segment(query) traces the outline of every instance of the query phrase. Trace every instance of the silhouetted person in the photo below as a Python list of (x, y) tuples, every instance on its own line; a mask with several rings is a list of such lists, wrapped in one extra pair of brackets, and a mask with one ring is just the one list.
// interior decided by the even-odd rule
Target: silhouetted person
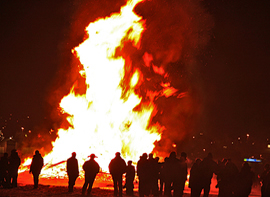
[(226, 168), (227, 159), (223, 158), (218, 164), (217, 171), (217, 183), (216, 188), (219, 188), (219, 192), (218, 196), (221, 197), (226, 197), (226, 181), (223, 179), (226, 177), (226, 173), (225, 166)]
[(148, 195), (148, 171), (147, 173), (148, 168), (147, 164), (148, 162), (147, 158), (147, 154), (145, 153), (144, 152), (137, 163), (137, 173), (139, 180), (139, 196), (142, 197), (145, 195)]
[(148, 184), (149, 194), (153, 194), (153, 196), (158, 196), (158, 180), (159, 170), (158, 161), (153, 158), (153, 154), (151, 153), (150, 152), (147, 164), (148, 172)]
[(231, 160), (232, 159), (228, 159), (228, 161), (226, 163), (224, 170), (223, 182), (224, 190), (223, 196), (228, 197), (232, 197), (235, 190), (236, 182), (236, 177), (237, 177), (239, 172), (236, 166)]
[(119, 196), (122, 196), (122, 187), (123, 189), (122, 182), (122, 176), (125, 172), (126, 168), (126, 164), (124, 160), (120, 155), (120, 152), (118, 152), (115, 154), (115, 158), (113, 158), (109, 164), (109, 169), (110, 173), (112, 176), (114, 187), (114, 196), (117, 196), (119, 193)]
[(5, 154), (1, 157), (0, 164), (0, 187), (1, 185), (5, 188), (8, 188), (9, 186), (9, 182), (8, 167), (8, 153), (3, 153)]
[(180, 160), (176, 158), (176, 152), (172, 151), (174, 152), (171, 152), (168, 159), (165, 163), (164, 168), (166, 176), (165, 181), (165, 193), (164, 191), (165, 196), (171, 197), (172, 195), (172, 189), (173, 191), (174, 196), (179, 195), (180, 189)]
[(35, 154), (32, 159), (32, 162), (30, 166), (30, 171), (28, 172), (33, 174), (34, 184), (34, 188), (38, 188), (39, 176), (42, 168), (44, 164), (44, 162), (43, 158), (37, 149), (35, 152)]
[(14, 148), (11, 152), (11, 154), (9, 158), (9, 165), (8, 169), (9, 175), (10, 180), (9, 183), (11, 187), (17, 187), (18, 170), (19, 167), (21, 163), (21, 160), (19, 156), (18, 157), (18, 153)]
[(164, 162), (159, 163), (160, 167), (160, 179), (159, 192), (160, 196), (161, 194), (162, 196), (165, 189), (166, 177), (167, 175), (166, 171), (166, 167), (165, 165), (169, 158), (167, 156), (164, 160)]
[(134, 191), (134, 184), (133, 184), (135, 176), (135, 168), (132, 164), (132, 161), (130, 160), (129, 159), (128, 164), (126, 170), (126, 185), (125, 183), (126, 190), (126, 194), (132, 196), (133, 196), (134, 192), (133, 189)]
[(187, 156), (188, 155), (184, 152), (182, 152), (181, 155), (179, 162), (179, 169), (177, 171), (177, 176), (176, 180), (174, 184), (174, 196), (181, 197), (183, 196), (184, 186), (185, 188), (185, 183), (187, 179), (187, 173), (188, 175), (187, 166), (186, 160)]
[(204, 197), (208, 197), (209, 196), (211, 181), (212, 178), (214, 173), (216, 173), (217, 169), (217, 164), (213, 159), (213, 157), (211, 153), (208, 153), (207, 157), (204, 158), (200, 165), (201, 165), (202, 180), (202, 188), (204, 191)]
[[(96, 158), (95, 154), (91, 154), (90, 156), (90, 160), (86, 161), (83, 165), (83, 169), (85, 172), (85, 180), (84, 184), (82, 188), (82, 193), (84, 196), (86, 189), (87, 189), (87, 194), (89, 195), (91, 193), (93, 184), (96, 176), (98, 173), (100, 169), (100, 167), (98, 163), (94, 160)], [(88, 190), (87, 188), (88, 187)]]
[(164, 163), (159, 162), (160, 158), (159, 157), (155, 157), (155, 159), (157, 163), (158, 178), (158, 194), (161, 194), (162, 196), (163, 188), (163, 183), (164, 183), (162, 179), (161, 181), (161, 171), (163, 164)]
[(241, 197), (248, 197), (251, 192), (252, 187), (254, 178), (255, 176), (254, 172), (251, 169), (251, 168), (247, 162), (244, 162), (240, 171), (237, 177), (237, 181), (236, 183), (237, 187), (235, 193), (234, 191), (234, 196)]
[(72, 155), (67, 161), (66, 167), (69, 180), (68, 185), (69, 192), (73, 192), (73, 190), (75, 183), (76, 180), (79, 175), (78, 159), (77, 161), (76, 157), (76, 153), (74, 152), (73, 151)]
[(261, 196), (264, 197), (269, 197), (270, 195), (270, 164), (265, 164), (264, 169), (264, 170), (259, 176), (260, 181), (262, 186), (261, 187)]
[(196, 159), (195, 163), (192, 166), (190, 172), (189, 184), (189, 188), (191, 188), (191, 197), (200, 197), (201, 190), (202, 186), (201, 179), (201, 171), (200, 167), (201, 159)]

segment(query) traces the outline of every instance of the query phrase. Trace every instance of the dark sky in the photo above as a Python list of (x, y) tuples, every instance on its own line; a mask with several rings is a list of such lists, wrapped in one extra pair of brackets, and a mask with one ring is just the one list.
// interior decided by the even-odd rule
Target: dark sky
[(210, 99), (206, 108), (209, 110), (209, 121), (213, 128), (217, 132), (222, 132), (231, 131), (229, 135), (236, 136), (245, 133), (249, 133), (254, 136), (269, 137), (270, 115), (269, 116), (270, 109), (269, 98), (270, 100), (269, 85), (270, 80), (269, 78), (270, 70), (269, 65), (270, 59), (268, 55), (270, 51), (269, 44), (269, 12), (267, 11), (270, 7), (269, 2), (261, 1), (209, 1), (209, 10), (213, 15), (215, 19), (214, 38), (209, 45), (212, 50), (212, 58), (208, 59), (208, 68), (205, 69), (205, 78), (209, 91), (208, 91)]
[[(269, 39), (270, 31), (269, 16), (270, 2), (261, 0), (237, 1), (205, 0), (201, 2), (212, 16), (215, 23), (211, 40), (207, 46), (200, 74), (204, 84), (204, 93), (205, 99), (203, 116), (205, 121), (198, 130), (216, 135), (236, 137), (247, 133), (262, 138), (270, 137), (269, 133), (270, 125), (270, 76), (270, 55)], [(78, 4), (71, 1), (17, 1), (1, 0), (0, 5), (0, 44), (1, 48), (0, 59), (0, 71), (1, 75), (0, 82), (0, 115), (3, 120), (10, 115), (22, 117), (30, 116), (33, 125), (41, 124), (45, 117), (49, 116), (51, 108), (47, 101), (56, 85), (63, 85), (57, 79), (65, 69), (70, 69), (68, 56), (71, 48), (75, 46), (71, 31)]]

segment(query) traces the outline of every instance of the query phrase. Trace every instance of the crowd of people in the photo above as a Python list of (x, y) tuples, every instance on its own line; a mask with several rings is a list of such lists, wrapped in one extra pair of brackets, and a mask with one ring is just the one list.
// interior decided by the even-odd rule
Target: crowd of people
[(11, 152), (10, 156), (8, 156), (8, 153), (3, 153), (5, 154), (1, 157), (0, 164), (0, 186), (4, 186), (2, 187), (7, 188), (17, 187), (18, 170), (21, 163), (21, 160), (19, 156), (18, 157), (18, 153), (14, 148)]
[[(187, 155), (184, 151), (178, 159), (176, 152), (171, 152), (169, 156), (165, 158), (163, 162), (159, 161), (159, 157), (154, 157), (152, 153), (148, 154), (144, 152), (137, 163), (136, 168), (131, 160), (126, 163), (118, 151), (108, 165), (110, 173), (112, 177), (114, 189), (114, 196), (122, 196), (124, 187), (126, 190), (126, 195), (134, 196), (134, 182), (136, 172), (139, 180), (138, 189), (140, 197), (151, 196), (182, 197), (188, 175)], [(188, 185), (191, 190), (191, 197), (200, 197), (202, 191), (204, 197), (209, 196), (211, 181), (215, 173), (217, 180), (216, 188), (219, 188), (219, 197), (247, 197), (250, 195), (255, 175), (248, 163), (244, 162), (240, 171), (237, 167), (230, 159), (224, 159), (219, 162), (215, 162), (210, 152), (204, 159), (196, 159), (190, 170), (189, 184)], [(7, 153), (2, 156), (0, 162), (0, 186), (7, 188), (17, 187), (18, 170), (21, 162), (18, 152), (14, 149), (9, 157)], [(84, 182), (82, 189), (82, 195), (91, 194), (92, 189), (96, 176), (100, 171), (100, 167), (95, 159), (97, 156), (91, 153), (89, 160), (85, 161), (82, 167), (85, 173)], [(75, 152), (73, 152), (70, 158), (67, 159), (66, 168), (69, 181), (68, 184), (68, 192), (73, 192), (76, 180), (79, 176), (79, 167)], [(29, 172), (33, 174), (34, 188), (38, 188), (39, 176), (44, 163), (43, 158), (37, 149), (31, 163)], [(261, 190), (261, 196), (266, 197), (270, 196), (270, 165), (266, 164), (264, 170), (259, 176), (262, 185)], [(123, 186), (123, 177), (125, 173), (125, 183)]]
[(211, 182), (214, 173), (217, 175), (217, 183), (216, 187), (219, 188), (219, 197), (230, 197), (234, 196), (241, 197), (247, 197), (250, 195), (253, 183), (255, 176), (254, 172), (252, 172), (251, 168), (246, 161), (239, 172), (236, 165), (229, 159), (224, 159), (220, 162), (217, 163), (214, 161), (211, 153), (209, 153), (206, 158), (202, 160), (197, 158), (190, 171), (189, 187), (191, 188), (191, 197), (199, 197), (203, 189), (204, 192), (204, 196), (208, 196), (209, 194)]

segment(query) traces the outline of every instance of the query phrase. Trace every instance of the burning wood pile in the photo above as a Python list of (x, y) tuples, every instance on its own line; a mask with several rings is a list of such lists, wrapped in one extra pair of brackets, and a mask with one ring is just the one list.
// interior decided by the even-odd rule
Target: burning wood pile
[[(52, 143), (53, 149), (43, 157), (45, 166), (42, 170), (41, 177), (47, 177), (66, 178), (66, 161), (72, 152), (76, 152), (79, 163), (81, 169), (88, 156), (93, 153), (98, 156), (97, 161), (100, 165), (103, 172), (108, 172), (108, 163), (119, 150), (126, 161), (132, 160), (135, 164), (143, 153), (151, 153), (162, 158), (162, 151), (168, 152), (176, 149), (175, 142), (182, 139), (185, 132), (183, 128), (187, 128), (183, 122), (187, 119), (179, 120), (179, 113), (193, 114), (198, 110), (193, 108), (194, 103), (187, 88), (181, 89), (172, 87), (170, 75), (164, 70), (168, 65), (176, 62), (184, 56), (193, 65), (192, 59), (182, 52), (186, 41), (191, 43), (189, 35), (185, 38), (184, 34), (189, 31), (190, 25), (194, 19), (183, 11), (184, 7), (178, 10), (166, 11), (176, 16), (182, 15), (182, 20), (187, 24), (180, 24), (178, 18), (167, 22), (176, 20), (176, 25), (170, 23), (160, 31), (165, 32), (171, 31), (165, 28), (171, 26), (173, 33), (179, 36), (177, 42), (173, 42), (175, 37), (168, 37), (168, 42), (163, 44), (168, 46), (162, 53), (160, 45), (158, 52), (152, 52), (148, 39), (144, 37), (145, 43), (141, 41), (144, 33), (151, 29), (151, 23), (147, 23), (147, 16), (141, 16), (133, 10), (140, 10), (141, 4), (151, 3), (150, 1), (136, 0), (129, 0), (118, 13), (114, 13), (107, 17), (98, 19), (87, 26), (85, 30), (86, 39), (71, 51), (78, 58), (81, 78), (85, 81), (85, 93), (77, 93), (78, 83), (73, 84), (69, 94), (63, 97), (59, 105), (61, 112), (67, 116), (68, 128), (58, 128), (58, 138)], [(168, 138), (169, 132), (165, 133), (169, 128), (164, 126), (161, 121), (154, 120), (165, 111), (158, 108), (157, 101), (162, 101), (162, 106), (167, 102), (160, 98), (167, 99), (172, 96), (178, 104), (174, 106), (169, 102), (163, 108), (170, 107), (177, 120), (171, 128), (179, 127), (175, 132), (171, 131), (172, 139)], [(199, 27), (193, 32), (196, 38), (192, 42), (197, 48), (200, 44), (197, 29), (201, 30), (201, 36), (204, 30)], [(28, 171), (32, 158), (27, 158), (22, 165), (20, 172)], [(170, 122), (171, 117), (164, 117), (163, 122)], [(145, 11), (141, 8), (141, 14), (146, 15)], [(158, 142), (162, 148), (157, 148)], [(162, 137), (167, 139), (161, 142)], [(157, 44), (155, 39), (153, 45)], [(156, 35), (162, 32), (155, 32)]]

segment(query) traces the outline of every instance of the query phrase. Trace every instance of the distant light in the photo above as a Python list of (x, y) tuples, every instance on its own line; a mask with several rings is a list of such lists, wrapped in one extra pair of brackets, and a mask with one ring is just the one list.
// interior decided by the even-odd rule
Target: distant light
[(253, 141), (252, 145), (256, 144), (254, 143)]
[(244, 161), (249, 162), (258, 162), (256, 163), (263, 162), (259, 159), (251, 158), (244, 158)]
[(270, 144), (268, 144), (268, 148), (270, 148)]
[(235, 142), (232, 142), (232, 146), (234, 143)]
[(204, 147), (203, 151), (205, 152), (206, 150)]
[(247, 137), (249, 137), (249, 134), (246, 134)]
[(195, 139), (195, 136), (193, 136), (193, 139)]
[(240, 136), (239, 138), (238, 136), (238, 140), (241, 140)]
[(227, 149), (227, 146), (223, 146), (224, 149)]
[(203, 136), (203, 133), (200, 133), (201, 136)]
[(25, 134), (25, 137), (27, 137), (27, 134)]
[(28, 119), (31, 117), (27, 116)]
[(172, 144), (172, 145), (175, 149), (176, 145), (176, 144)]

